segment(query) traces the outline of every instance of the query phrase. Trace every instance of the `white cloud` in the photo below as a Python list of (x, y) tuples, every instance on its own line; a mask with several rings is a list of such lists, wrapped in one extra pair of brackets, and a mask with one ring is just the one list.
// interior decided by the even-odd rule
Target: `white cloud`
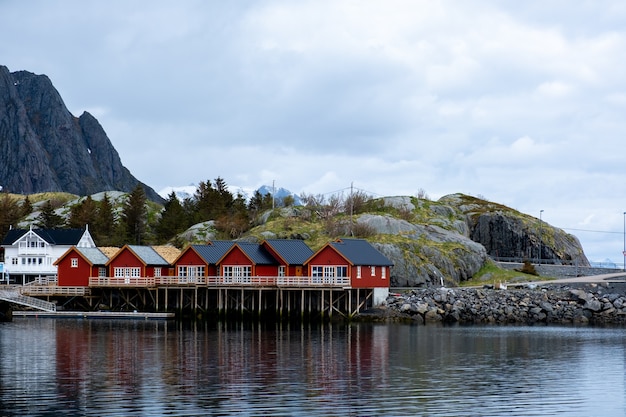
[[(230, 184), (249, 189), (273, 181), (296, 192), (323, 193), (354, 185), (378, 194), (416, 194), (421, 187), (433, 198), (452, 192), (478, 194), (535, 215), (544, 208), (547, 221), (563, 227), (619, 231), (626, 200), (622, 197), (625, 125), (626, 85), (623, 57), (626, 46), (626, 7), (620, 1), (577, 2), (529, 0), (524, 2), (399, 0), (371, 3), (351, 0), (298, 1), (266, 0), (251, 2), (190, 1), (181, 3), (153, 1), (90, 3), (67, 0), (61, 3), (5, 1), (0, 3), (0, 35), (13, 41), (2, 43), (0, 53), (9, 69), (46, 73), (76, 116), (86, 109), (98, 118), (131, 173), (157, 190), (222, 177)], [(606, 241), (618, 246), (620, 235), (584, 233), (590, 258), (609, 251)]]

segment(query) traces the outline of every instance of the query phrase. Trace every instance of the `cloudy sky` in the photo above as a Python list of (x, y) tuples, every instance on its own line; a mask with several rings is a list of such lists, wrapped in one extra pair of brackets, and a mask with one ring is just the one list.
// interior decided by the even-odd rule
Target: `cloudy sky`
[(609, 258), (622, 264), (626, 199), (626, 5), (623, 0), (565, 1), (327, 0), (271, 1), (38, 1), (0, 0), (0, 62), (12, 71), (25, 70), (49, 76), (74, 116), (86, 110), (98, 118), (125, 164), (136, 177), (158, 191), (222, 177), (231, 186), (252, 189), (271, 182), (297, 193), (318, 194), (353, 187), (378, 195), (415, 195), (422, 189), (433, 199), (457, 192), (483, 197), (538, 217), (577, 236), (591, 261)]

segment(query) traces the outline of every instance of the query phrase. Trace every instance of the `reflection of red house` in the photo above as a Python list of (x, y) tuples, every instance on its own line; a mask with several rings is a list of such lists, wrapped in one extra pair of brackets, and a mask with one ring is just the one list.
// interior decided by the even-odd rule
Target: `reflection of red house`
[(106, 264), (110, 258), (98, 248), (84, 247), (72, 247), (53, 263), (57, 268), (57, 285), (62, 286), (89, 286), (89, 277), (107, 277), (107, 271)]
[(169, 276), (170, 272), (170, 265), (152, 246), (125, 245), (108, 261), (107, 266), (112, 277), (117, 278), (131, 278), (152, 277)]
[(308, 273), (312, 278), (313, 282), (349, 276), (351, 288), (389, 288), (389, 275), (392, 262), (365, 240), (361, 239), (339, 239), (325, 245), (307, 260)]
[(194, 277), (204, 277), (219, 276), (219, 271), (218, 262), (233, 245), (233, 241), (212, 241), (205, 245), (191, 245), (184, 249), (173, 263), (175, 267), (175, 272), (176, 276), (193, 278)]

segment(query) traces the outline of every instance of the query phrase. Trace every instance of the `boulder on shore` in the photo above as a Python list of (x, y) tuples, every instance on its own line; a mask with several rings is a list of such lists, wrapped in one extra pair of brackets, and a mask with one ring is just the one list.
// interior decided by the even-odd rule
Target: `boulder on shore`
[(380, 317), (392, 320), (411, 320), (421, 323), (437, 322), (454, 323), (532, 324), (536, 323), (569, 324), (626, 324), (626, 286), (622, 284), (584, 284), (576, 288), (565, 285), (554, 284), (534, 289), (522, 287), (504, 290), (498, 290), (490, 288), (433, 288), (415, 289), (403, 294), (392, 294), (387, 299), (386, 306), (380, 310)]

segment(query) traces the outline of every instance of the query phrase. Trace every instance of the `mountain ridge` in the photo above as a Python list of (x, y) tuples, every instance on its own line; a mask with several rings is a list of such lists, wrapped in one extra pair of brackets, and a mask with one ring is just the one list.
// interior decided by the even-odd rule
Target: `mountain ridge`
[(61, 96), (47, 76), (24, 71), (10, 72), (8, 68), (0, 65), (0, 184), (4, 190), (24, 194), (61, 191), (79, 195), (86, 195), (109, 190), (129, 192), (140, 184), (144, 189), (149, 199), (159, 202), (164, 201), (152, 188), (136, 179), (122, 163), (120, 157), (97, 119), (88, 112), (84, 112), (78, 117), (73, 116), (66, 107)]

